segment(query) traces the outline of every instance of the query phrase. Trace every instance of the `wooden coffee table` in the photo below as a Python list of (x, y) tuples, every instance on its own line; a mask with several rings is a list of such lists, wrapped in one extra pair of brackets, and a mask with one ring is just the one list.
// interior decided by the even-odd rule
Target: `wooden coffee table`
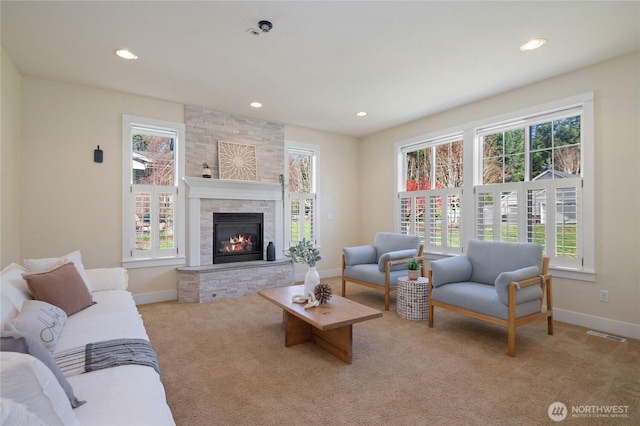
[(288, 347), (310, 341), (314, 343), (348, 364), (352, 364), (352, 344), (353, 340), (352, 329), (352, 324), (372, 319), (382, 317), (382, 312), (339, 296), (333, 295), (328, 303), (304, 310), (304, 304), (292, 303), (292, 296), (303, 293), (303, 285), (294, 286), (284, 287), (261, 290), (258, 294), (283, 309), (284, 322), (286, 326), (285, 339), (285, 346)]

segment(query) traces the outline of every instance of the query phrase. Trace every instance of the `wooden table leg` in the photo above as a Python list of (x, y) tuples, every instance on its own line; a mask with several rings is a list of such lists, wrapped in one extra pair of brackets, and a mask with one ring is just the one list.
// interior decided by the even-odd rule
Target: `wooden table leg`
[(286, 329), (285, 336), (285, 346), (288, 347), (310, 341), (312, 334), (312, 326), (301, 319), (285, 311), (284, 311)]
[(352, 325), (348, 325), (333, 329), (323, 331), (312, 326), (301, 319), (285, 311), (283, 311), (286, 328), (285, 337), (285, 346), (288, 347), (311, 341), (333, 355), (337, 358), (349, 364), (352, 364), (352, 343), (353, 339), (352, 330)]
[(316, 328), (312, 328), (312, 341), (317, 345), (324, 349), (339, 359), (349, 364), (352, 364), (352, 325), (347, 325), (345, 326), (328, 330), (320, 330)]

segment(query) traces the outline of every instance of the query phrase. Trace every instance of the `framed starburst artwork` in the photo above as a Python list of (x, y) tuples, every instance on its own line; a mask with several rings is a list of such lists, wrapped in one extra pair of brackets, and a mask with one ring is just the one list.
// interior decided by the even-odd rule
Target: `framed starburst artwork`
[(257, 181), (257, 165), (256, 146), (222, 141), (218, 141), (219, 177), (221, 179), (253, 181)]

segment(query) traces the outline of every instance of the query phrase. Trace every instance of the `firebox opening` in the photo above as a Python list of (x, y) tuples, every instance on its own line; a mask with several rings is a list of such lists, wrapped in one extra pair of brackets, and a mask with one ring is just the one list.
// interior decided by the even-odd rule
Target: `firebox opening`
[(263, 260), (263, 213), (213, 213), (213, 263), (227, 263), (257, 260)]

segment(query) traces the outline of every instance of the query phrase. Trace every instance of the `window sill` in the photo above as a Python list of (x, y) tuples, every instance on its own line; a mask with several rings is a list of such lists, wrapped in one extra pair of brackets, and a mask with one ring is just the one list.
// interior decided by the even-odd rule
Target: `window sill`
[(594, 271), (578, 270), (574, 269), (562, 268), (550, 266), (550, 274), (555, 278), (563, 278), (582, 281), (592, 282), (596, 282), (596, 274)]
[(126, 269), (132, 269), (150, 267), (173, 266), (186, 266), (186, 257), (171, 257), (173, 258), (151, 259), (132, 259), (122, 260), (122, 266)]

